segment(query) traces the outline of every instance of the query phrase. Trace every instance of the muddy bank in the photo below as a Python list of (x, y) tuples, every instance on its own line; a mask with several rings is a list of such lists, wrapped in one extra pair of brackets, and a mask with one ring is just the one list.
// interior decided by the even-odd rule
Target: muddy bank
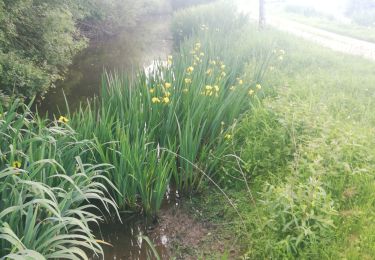
[[(133, 214), (123, 218), (121, 223), (103, 223), (98, 227), (94, 227), (94, 231), (96, 238), (103, 241), (104, 258), (92, 255), (92, 259), (157, 259), (151, 247), (155, 248), (158, 254), (161, 259), (195, 259), (196, 252), (200, 249), (207, 236), (212, 236), (214, 229), (209, 222), (199, 221), (188, 209), (186, 203), (180, 201), (177, 193), (173, 193), (173, 196), (167, 196), (157, 218), (147, 219), (139, 215)], [(142, 236), (147, 236), (153, 246), (151, 246)]]

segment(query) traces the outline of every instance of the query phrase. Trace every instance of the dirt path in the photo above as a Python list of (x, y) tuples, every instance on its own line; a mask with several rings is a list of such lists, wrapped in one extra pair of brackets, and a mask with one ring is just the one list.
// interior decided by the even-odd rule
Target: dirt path
[(375, 62), (375, 44), (361, 40), (345, 36), (319, 29), (296, 22), (283, 19), (279, 18), (272, 18), (268, 20), (268, 24), (276, 28), (293, 34), (300, 37), (336, 51), (358, 56), (361, 56), (367, 59), (374, 60)]
[[(296, 22), (277, 17), (267, 17), (267, 24), (280, 30), (285, 31), (320, 45), (331, 49), (337, 51), (353, 55), (360, 56), (367, 59), (375, 61), (375, 44), (368, 42), (330, 32), (310, 26), (306, 25)], [(249, 14), (252, 19), (256, 19), (257, 15), (253, 12), (256, 10), (256, 5), (247, 3), (248, 2), (239, 0), (237, 3), (238, 8), (243, 12)]]

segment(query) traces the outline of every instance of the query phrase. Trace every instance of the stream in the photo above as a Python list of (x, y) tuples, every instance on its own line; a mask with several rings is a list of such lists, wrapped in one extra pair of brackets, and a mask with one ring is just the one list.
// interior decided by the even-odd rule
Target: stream
[[(138, 215), (132, 214), (122, 218), (122, 223), (103, 223), (98, 227), (93, 228), (96, 238), (109, 244), (101, 244), (104, 251), (104, 258), (94, 255), (90, 258), (93, 260), (114, 259), (119, 260), (123, 260), (127, 259), (136, 260), (157, 259), (153, 252), (151, 247), (146, 240), (141, 238), (143, 236), (147, 236), (154, 248), (155, 248), (160, 259), (169, 259), (171, 256), (169, 246), (173, 239), (172, 233), (167, 225), (158, 223), (163, 220), (161, 219), (152, 221)], [(175, 214), (171, 212), (179, 211), (179, 196), (178, 191), (168, 189), (167, 193), (160, 210), (163, 215), (168, 214), (166, 215)]]
[(39, 113), (57, 116), (61, 114), (65, 114), (67, 110), (64, 93), (68, 102), (70, 111), (76, 110), (80, 104), (99, 95), (101, 80), (104, 71), (115, 71), (132, 75), (140, 68), (149, 66), (154, 60), (161, 59), (165, 59), (167, 55), (171, 53), (172, 47), (172, 37), (170, 33), (169, 27), (172, 15), (169, 12), (164, 14), (152, 14), (146, 16), (133, 27), (122, 29), (116, 36), (112, 36), (105, 39), (91, 41), (88, 47), (75, 57), (72, 64), (69, 68), (64, 80), (57, 82), (54, 86), (46, 95), (43, 99), (37, 100), (37, 108)]

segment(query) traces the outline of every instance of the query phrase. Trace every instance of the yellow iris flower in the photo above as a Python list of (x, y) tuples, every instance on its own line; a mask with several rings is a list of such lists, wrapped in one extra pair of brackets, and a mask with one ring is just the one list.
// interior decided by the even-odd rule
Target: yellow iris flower
[(152, 103), (160, 103), (161, 102), (159, 98), (158, 97), (154, 97), (151, 99)]
[(60, 116), (58, 120), (59, 123), (68, 123), (69, 121), (69, 119), (64, 116)]
[(17, 169), (21, 168), (22, 165), (21, 162), (17, 161), (15, 161), (12, 163), (12, 167), (14, 168), (18, 168)]

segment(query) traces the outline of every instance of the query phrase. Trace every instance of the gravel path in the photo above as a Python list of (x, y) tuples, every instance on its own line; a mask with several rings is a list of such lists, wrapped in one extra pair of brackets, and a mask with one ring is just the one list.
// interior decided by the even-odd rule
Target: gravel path
[[(363, 57), (367, 59), (375, 61), (375, 44), (373, 43), (341, 35), (296, 22), (276, 17), (272, 17), (268, 16), (266, 22), (268, 26), (274, 27), (280, 30), (285, 31), (305, 39), (336, 51)], [(237, 4), (240, 11), (249, 14), (252, 19), (257, 19), (257, 15), (253, 10), (257, 10), (257, 6), (253, 3), (242, 0), (237, 0)]]
[(330, 32), (310, 26), (295, 22), (278, 18), (272, 18), (267, 21), (269, 25), (276, 28), (293, 34), (300, 37), (336, 51), (359, 56), (375, 61), (375, 44), (368, 42)]

